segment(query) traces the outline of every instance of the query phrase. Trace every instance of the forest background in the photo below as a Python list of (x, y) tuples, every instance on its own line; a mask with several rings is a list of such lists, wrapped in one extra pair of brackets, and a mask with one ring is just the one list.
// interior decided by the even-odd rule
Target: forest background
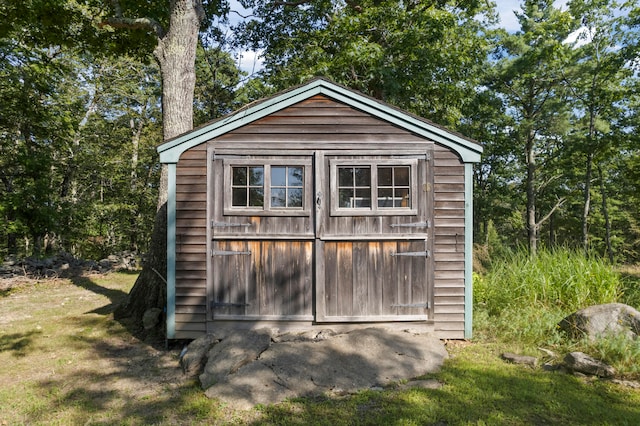
[[(480, 142), (485, 152), (474, 172), (474, 241), (494, 251), (525, 245), (531, 251), (563, 245), (606, 257), (612, 262), (637, 263), (640, 259), (640, 83), (640, 6), (637, 1), (575, 0), (558, 5), (549, 0), (524, 1), (515, 13), (519, 29), (503, 29), (492, 1), (293, 0), (285, 1), (244, 0), (230, 4), (223, 1), (204, 2), (207, 16), (200, 31), (196, 62), (195, 126), (230, 113), (246, 104), (320, 75), (459, 132)], [(151, 53), (155, 42), (143, 28), (123, 33), (106, 24), (105, 18), (121, 7), (140, 16), (167, 16), (168, 2), (126, 1), (58, 1), (32, 0), (0, 4), (0, 256), (40, 256), (65, 250), (78, 257), (98, 259), (124, 250), (147, 252), (157, 207), (160, 168), (155, 147), (163, 141), (160, 70)], [(246, 51), (259, 53), (261, 62), (247, 66)]]

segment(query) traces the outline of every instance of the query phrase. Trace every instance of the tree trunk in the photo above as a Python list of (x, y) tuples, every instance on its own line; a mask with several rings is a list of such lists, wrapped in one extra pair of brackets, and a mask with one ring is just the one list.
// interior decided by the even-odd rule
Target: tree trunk
[(587, 157), (585, 178), (584, 185), (585, 183), (584, 192), (584, 201), (582, 219), (582, 240), (583, 250), (587, 253), (589, 249), (588, 228), (588, 220), (590, 208), (591, 196), (590, 198), (591, 191), (592, 169), (593, 160), (593, 156), (592, 152), (588, 152)]
[[(193, 125), (193, 100), (195, 84), (195, 58), (200, 24), (204, 17), (202, 2), (198, 0), (172, 0), (171, 4), (169, 28), (165, 35), (159, 38), (154, 54), (160, 66), (162, 81), (162, 95), (163, 135), (165, 141), (173, 138), (192, 129)], [(116, 310), (116, 318), (131, 317), (140, 325), (144, 313), (153, 308), (166, 309), (166, 242), (167, 214), (166, 208), (167, 196), (167, 167), (163, 166), (159, 191), (158, 207), (148, 255), (142, 271), (127, 298)], [(165, 322), (161, 320), (153, 330), (164, 337)]]
[(531, 255), (535, 256), (537, 252), (538, 229), (538, 225), (536, 221), (536, 192), (535, 188), (536, 170), (536, 161), (534, 148), (535, 140), (535, 133), (532, 129), (527, 132), (526, 149), (526, 168), (527, 166), (526, 195), (527, 200), (526, 202), (527, 224), (529, 250)]
[(611, 241), (611, 225), (609, 216), (608, 212), (606, 188), (605, 187), (602, 169), (598, 163), (597, 169), (600, 183), (600, 187), (602, 202), (602, 208), (605, 221), (605, 236), (606, 248), (609, 260), (612, 265), (614, 261), (614, 256)]

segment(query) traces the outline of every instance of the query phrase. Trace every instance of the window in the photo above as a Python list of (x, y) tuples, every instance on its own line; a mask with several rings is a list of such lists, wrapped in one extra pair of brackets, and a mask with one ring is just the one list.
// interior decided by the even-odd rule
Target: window
[(273, 214), (286, 216), (291, 215), (308, 214), (311, 203), (308, 197), (311, 191), (304, 189), (309, 187), (311, 160), (302, 160), (298, 158), (289, 160), (282, 159), (272, 160), (245, 159), (225, 160), (224, 167), (225, 197), (224, 214), (247, 214), (266, 215)]
[(348, 160), (336, 159), (330, 161), (332, 192), (338, 195), (331, 201), (331, 214), (336, 215), (355, 215), (416, 214), (417, 210), (415, 199), (417, 176), (417, 160), (410, 159), (384, 160)]

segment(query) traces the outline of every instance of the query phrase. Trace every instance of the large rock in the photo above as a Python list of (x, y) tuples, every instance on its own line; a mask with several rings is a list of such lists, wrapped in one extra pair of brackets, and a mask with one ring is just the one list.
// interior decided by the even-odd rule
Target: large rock
[(213, 334), (206, 334), (192, 341), (183, 351), (180, 357), (180, 365), (184, 373), (189, 376), (196, 376), (201, 374), (207, 362), (207, 354), (213, 346), (219, 342), (219, 338)]
[(199, 377), (203, 389), (207, 389), (217, 383), (223, 382), (227, 381), (229, 375), (233, 375), (242, 367), (256, 360), (271, 344), (271, 331), (266, 329), (260, 330), (240, 330), (235, 333), (230, 335), (214, 346), (209, 351), (207, 355), (207, 361), (203, 372)]
[(581, 352), (571, 352), (565, 356), (564, 361), (566, 366), (572, 371), (590, 375), (594, 375), (600, 377), (613, 377), (615, 374), (615, 369), (608, 365)]
[(612, 303), (608, 304), (595, 305), (578, 311), (566, 317), (557, 325), (573, 338), (580, 338), (585, 336), (592, 340), (611, 334), (622, 334), (626, 335), (630, 338), (637, 338), (640, 333), (640, 312), (630, 306), (619, 303)]
[[(250, 361), (257, 351), (235, 357), (229, 350), (241, 347), (249, 349), (253, 344), (239, 343), (243, 338), (237, 337), (227, 350), (223, 346), (229, 339), (224, 340), (213, 347), (205, 370), (215, 379), (204, 382), (207, 397), (218, 398), (235, 408), (246, 409), (258, 404), (272, 404), (291, 397), (329, 393), (338, 394), (350, 393), (362, 389), (378, 388), (392, 382), (418, 377), (438, 370), (447, 356), (446, 349), (440, 340), (431, 335), (379, 328), (369, 328), (333, 336), (328, 330), (321, 333), (286, 337), (271, 345), (254, 361)], [(211, 355), (216, 355), (220, 361), (212, 362)], [(230, 355), (234, 361), (225, 361)]]

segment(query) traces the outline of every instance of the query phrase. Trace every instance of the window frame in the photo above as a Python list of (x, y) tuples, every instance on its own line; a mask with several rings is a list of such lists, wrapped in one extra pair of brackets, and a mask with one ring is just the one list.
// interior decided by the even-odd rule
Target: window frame
[[(330, 209), (331, 216), (384, 216), (417, 215), (418, 211), (417, 200), (418, 162), (417, 158), (393, 158), (389, 159), (329, 159), (330, 171), (330, 188), (331, 192)], [(361, 207), (346, 208), (339, 206), (339, 177), (338, 168), (343, 166), (354, 167), (370, 167), (371, 184), (370, 187), (371, 195), (371, 207), (367, 208)], [(378, 180), (378, 169), (381, 165), (382, 167), (403, 166), (409, 166), (409, 195), (410, 207), (378, 207), (378, 193), (379, 189)]]
[[(223, 211), (223, 215), (258, 216), (309, 216), (311, 212), (313, 187), (311, 187), (312, 179), (312, 163), (311, 159), (296, 157), (292, 158), (262, 159), (260, 158), (242, 159), (238, 158), (228, 159), (223, 159), (223, 186), (224, 190)], [(302, 207), (271, 207), (271, 166), (292, 167), (302, 167), (303, 171), (303, 177), (302, 188), (303, 192), (302, 201)], [(234, 167), (264, 167), (263, 188), (263, 193), (264, 199), (263, 206), (232, 206), (233, 199), (232, 195), (233, 181), (232, 171)]]

